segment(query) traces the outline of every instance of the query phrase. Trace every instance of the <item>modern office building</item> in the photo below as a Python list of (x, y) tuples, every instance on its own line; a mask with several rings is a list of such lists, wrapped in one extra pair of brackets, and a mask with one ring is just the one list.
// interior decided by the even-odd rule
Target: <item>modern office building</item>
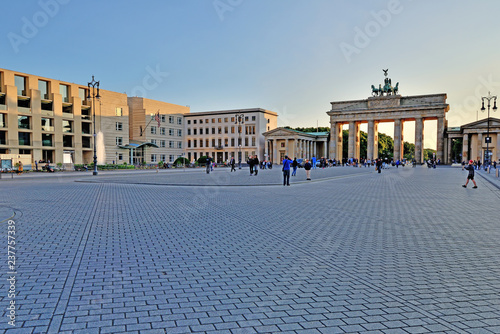
[(189, 161), (193, 161), (198, 159), (202, 156), (210, 156), (218, 163), (227, 162), (232, 155), (237, 161), (245, 162), (250, 155), (258, 155), (259, 160), (268, 159), (265, 155), (265, 142), (263, 133), (273, 129), (277, 127), (277, 113), (267, 110), (259, 108), (254, 108), (250, 109), (242, 109), (202, 112), (195, 112), (184, 115), (185, 122), (184, 126), (185, 132), (185, 148), (186, 156)]
[(134, 164), (146, 163), (147, 164), (155, 164), (161, 161), (171, 163), (184, 154), (184, 116), (190, 113), (189, 107), (138, 97), (129, 97), (128, 102), (130, 113), (129, 122), (130, 126), (129, 130), (130, 144), (124, 148), (132, 152)]
[[(54, 163), (91, 163), (93, 159), (93, 117), (92, 100), (88, 98), (88, 87), (86, 86), (4, 69), (0, 69), (0, 153), (13, 154), (24, 154), (31, 155), (33, 161), (44, 161)], [(106, 148), (116, 145), (115, 138), (122, 137), (123, 143), (128, 143), (128, 109), (126, 95), (104, 90), (100, 90), (101, 99), (96, 100), (96, 130), (98, 141), (98, 156), (101, 163), (114, 159), (114, 151)]]

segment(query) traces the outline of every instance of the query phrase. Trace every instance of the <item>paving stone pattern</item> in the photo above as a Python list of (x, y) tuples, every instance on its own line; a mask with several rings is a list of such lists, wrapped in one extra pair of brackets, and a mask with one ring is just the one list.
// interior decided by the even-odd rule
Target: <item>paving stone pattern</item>
[[(281, 186), (281, 170), (263, 171), (257, 177), (220, 170), (208, 176), (197, 171), (185, 172), (109, 174), (95, 178), (69, 177), (22, 178), (0, 181), (2, 212), (15, 212), (17, 240), (17, 298), (16, 329), (7, 324), (7, 282), (1, 281), (0, 306), (4, 312), (0, 327), (2, 333), (407, 333), (500, 333), (500, 205), (500, 189), (481, 177), (477, 178), (479, 189), (462, 188), (467, 173), (458, 168), (392, 168), (377, 174), (370, 169), (339, 167), (313, 171), (313, 182), (306, 182), (303, 169), (292, 180), (290, 188)], [(0, 225), (5, 236), (8, 228), (4, 222)]]

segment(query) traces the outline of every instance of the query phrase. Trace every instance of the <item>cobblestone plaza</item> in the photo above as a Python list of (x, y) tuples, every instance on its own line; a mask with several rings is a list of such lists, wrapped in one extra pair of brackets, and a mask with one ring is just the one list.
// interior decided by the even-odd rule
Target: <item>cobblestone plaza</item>
[(89, 172), (22, 175), (0, 180), (2, 235), (7, 236), (9, 218), (16, 223), (15, 327), (9, 325), (7, 266), (7, 240), (5, 236), (1, 303), (4, 320), (0, 322), (1, 333), (323, 333), (500, 333), (500, 182), (492, 174), (476, 177), (479, 189), (461, 188), (467, 174), (459, 168), (390, 168), (379, 174), (370, 168), (338, 167), (312, 170), (313, 181), (306, 182), (304, 170), (300, 168), (290, 187), (282, 187), (281, 167), (262, 171), (257, 177), (248, 175), (248, 168), (230, 174), (229, 169), (219, 168), (208, 176), (202, 169), (121, 172), (101, 172), (97, 178)]

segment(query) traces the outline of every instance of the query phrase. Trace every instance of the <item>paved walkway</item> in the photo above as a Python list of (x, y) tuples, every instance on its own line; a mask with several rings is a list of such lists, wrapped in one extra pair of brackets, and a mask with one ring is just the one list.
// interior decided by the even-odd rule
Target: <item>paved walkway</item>
[[(142, 173), (87, 177), (50, 177), (1, 180), (0, 213), (14, 211), (16, 224), (16, 329), (7, 324), (8, 282), (2, 280), (0, 305), (4, 311), (0, 332), (13, 333), (393, 333), (500, 333), (500, 224), (500, 190), (481, 177), (477, 178), (479, 189), (461, 188), (467, 174), (459, 168), (391, 168), (379, 174), (364, 168), (339, 167), (313, 171), (313, 181), (307, 183), (302, 169), (289, 187), (281, 186), (281, 170), (262, 171), (256, 178), (243, 171), (231, 174), (223, 169), (209, 175), (200, 172)], [(0, 227), (7, 236), (7, 225), (4, 221)]]

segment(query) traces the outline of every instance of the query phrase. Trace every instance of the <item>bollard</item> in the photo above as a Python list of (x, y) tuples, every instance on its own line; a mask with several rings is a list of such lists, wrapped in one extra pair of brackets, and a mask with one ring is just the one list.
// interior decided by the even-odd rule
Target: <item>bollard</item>
[(499, 175), (499, 168), (496, 168), (496, 176), (498, 179)]

